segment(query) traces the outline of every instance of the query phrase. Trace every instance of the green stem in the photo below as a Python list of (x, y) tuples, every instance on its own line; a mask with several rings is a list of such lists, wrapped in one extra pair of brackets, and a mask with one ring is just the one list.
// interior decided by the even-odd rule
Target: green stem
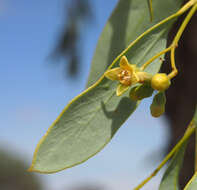
[(148, 0), (148, 4), (150, 16), (150, 20), (152, 23), (153, 17), (153, 13), (152, 0)]
[(140, 70), (142, 70), (142, 71), (151, 63), (160, 56), (166, 53), (172, 49), (171, 45), (170, 47), (169, 47), (162, 51), (158, 53), (150, 59), (143, 65), (141, 66)]
[(167, 76), (171, 79), (177, 75), (178, 71), (175, 64), (175, 50), (178, 45), (178, 42), (187, 25), (196, 11), (197, 9), (197, 2), (192, 8), (188, 14), (187, 15), (178, 31), (172, 43), (173, 46), (171, 50), (171, 62), (172, 72)]

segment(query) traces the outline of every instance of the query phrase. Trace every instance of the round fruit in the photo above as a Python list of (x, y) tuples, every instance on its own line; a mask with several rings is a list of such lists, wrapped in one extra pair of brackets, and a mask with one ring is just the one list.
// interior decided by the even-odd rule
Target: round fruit
[(165, 91), (168, 87), (169, 89), (169, 87), (171, 83), (169, 78), (168, 77), (165, 73), (158, 73), (154, 75), (151, 80), (151, 87), (156, 90), (161, 91)]

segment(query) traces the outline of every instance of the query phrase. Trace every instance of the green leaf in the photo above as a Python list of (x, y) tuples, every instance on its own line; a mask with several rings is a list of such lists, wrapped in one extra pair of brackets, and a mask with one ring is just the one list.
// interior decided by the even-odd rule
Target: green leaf
[(185, 190), (196, 190), (197, 188), (197, 172), (196, 172), (188, 183), (184, 189)]
[[(109, 22), (106, 25), (98, 43), (93, 60), (91, 72), (89, 78), (88, 86), (91, 86), (78, 96), (73, 99), (65, 108), (57, 119), (49, 129), (37, 146), (33, 159), (32, 165), (29, 170), (44, 173), (53, 173), (79, 164), (87, 160), (98, 152), (109, 142), (116, 132), (137, 107), (137, 103), (132, 101), (128, 97), (128, 92), (120, 97), (116, 96), (117, 83), (104, 78), (103, 73), (113, 60), (129, 43), (135, 39), (153, 24), (149, 20), (147, 2), (143, 0), (121, 0), (112, 15)], [(130, 51), (126, 55), (133, 64), (141, 65), (156, 53), (164, 49), (166, 45), (166, 40), (169, 27), (174, 20), (159, 27), (135, 43)], [(173, 13), (177, 11), (182, 1), (178, 0), (174, 1), (170, 0), (158, 0), (153, 2), (153, 7), (155, 11), (155, 22), (157, 22)], [(150, 65), (147, 69), (150, 73), (157, 73), (161, 64), (158, 59)], [(112, 66), (118, 66), (118, 63)]]
[(185, 151), (187, 142), (185, 142), (180, 148), (177, 152), (173, 157), (167, 169), (164, 174), (164, 175), (160, 184), (159, 190), (179, 190), (179, 173), (182, 166)]

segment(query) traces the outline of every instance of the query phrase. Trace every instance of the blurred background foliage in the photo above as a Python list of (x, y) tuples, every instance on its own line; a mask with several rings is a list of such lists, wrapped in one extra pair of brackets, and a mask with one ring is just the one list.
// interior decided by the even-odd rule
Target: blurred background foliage
[[(14, 154), (1, 149), (0, 152), (0, 190), (44, 190), (41, 176), (38, 174), (27, 172), (27, 170), (28, 166), (24, 160), (18, 157)], [(87, 183), (83, 184), (78, 183), (73, 186), (69, 188), (63, 189), (66, 190), (106, 190), (103, 186), (91, 183), (91, 184)]]
[(92, 19), (93, 15), (91, 10), (91, 6), (89, 0), (72, 0), (71, 2), (67, 1), (66, 4), (67, 5), (65, 9), (65, 17), (66, 19), (63, 31), (60, 35), (59, 42), (58, 40), (57, 46), (54, 51), (53, 56), (59, 58), (57, 57), (61, 57), (66, 58), (68, 65), (67, 69), (66, 70), (71, 76), (75, 76), (78, 74), (78, 70), (80, 66), (80, 62), (81, 56), (80, 49), (84, 47), (79, 47), (79, 41), (82, 28), (85, 22), (89, 21)]
[(3, 150), (0, 150), (0, 189), (3, 190), (42, 190), (42, 187), (40, 178), (36, 174), (27, 172), (28, 165), (25, 162), (25, 161), (18, 158), (13, 154)]

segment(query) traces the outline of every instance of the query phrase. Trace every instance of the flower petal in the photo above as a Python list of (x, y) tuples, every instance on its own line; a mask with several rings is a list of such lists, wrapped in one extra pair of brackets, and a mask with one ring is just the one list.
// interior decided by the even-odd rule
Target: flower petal
[(122, 70), (120, 67), (119, 67), (112, 69), (108, 70), (104, 73), (105, 77), (106, 77), (111, 80), (119, 80), (118, 75)]
[(133, 68), (129, 63), (126, 57), (127, 56), (122, 56), (122, 58), (120, 60), (120, 67), (123, 69), (128, 70), (132, 72), (133, 72), (134, 69)]
[(119, 96), (120, 96), (129, 89), (129, 86), (124, 85), (120, 84), (119, 84), (116, 90), (116, 95)]
[(131, 76), (131, 83), (132, 85), (137, 83), (141, 80), (140, 79), (136, 73), (137, 72), (133, 72)]

